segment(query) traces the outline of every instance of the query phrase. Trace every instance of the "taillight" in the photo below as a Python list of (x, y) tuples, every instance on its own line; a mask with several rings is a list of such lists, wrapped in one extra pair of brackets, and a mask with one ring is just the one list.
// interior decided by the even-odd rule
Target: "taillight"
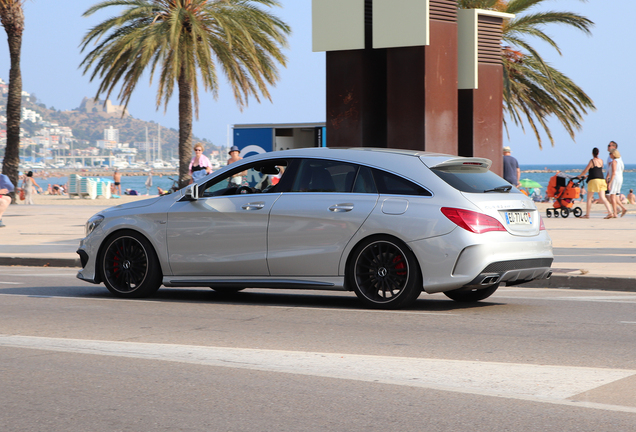
[(496, 219), (487, 215), (469, 210), (443, 207), (441, 210), (444, 215), (458, 226), (468, 231), (479, 234), (491, 231), (506, 231), (503, 225)]
[(538, 215), (540, 222), (540, 230), (546, 230), (546, 228), (544, 224), (543, 220), (540, 215)]

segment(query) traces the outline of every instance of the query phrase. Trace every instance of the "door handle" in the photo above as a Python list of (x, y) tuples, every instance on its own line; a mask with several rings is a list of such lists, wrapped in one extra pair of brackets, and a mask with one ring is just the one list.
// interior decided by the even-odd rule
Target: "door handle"
[(329, 210), (333, 212), (348, 212), (353, 210), (355, 205), (348, 203), (345, 204), (339, 204), (333, 205), (329, 207)]
[(264, 209), (265, 205), (263, 202), (256, 202), (254, 203), (248, 203), (242, 206), (241, 208), (244, 210), (249, 210), (247, 211), (256, 210)]

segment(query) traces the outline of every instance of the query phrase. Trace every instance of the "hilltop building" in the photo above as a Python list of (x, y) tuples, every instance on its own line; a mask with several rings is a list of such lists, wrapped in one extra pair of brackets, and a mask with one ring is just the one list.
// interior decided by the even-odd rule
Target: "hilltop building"
[(128, 116), (129, 114), (126, 108), (122, 106), (112, 104), (110, 100), (102, 101), (98, 99), (85, 97), (82, 101), (79, 109), (90, 113), (93, 112), (97, 113), (114, 114)]

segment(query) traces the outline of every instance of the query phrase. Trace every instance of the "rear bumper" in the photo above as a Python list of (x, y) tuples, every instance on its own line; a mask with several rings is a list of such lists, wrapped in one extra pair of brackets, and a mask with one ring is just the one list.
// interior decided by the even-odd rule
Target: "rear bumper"
[(512, 285), (550, 277), (551, 273), (550, 267), (554, 259), (551, 239), (545, 230), (534, 236), (523, 237), (501, 232), (493, 232), (481, 234), (474, 234), (458, 228), (447, 235), (408, 243), (418, 259), (422, 273), (424, 291), (428, 293), (444, 292), (465, 287), (482, 288), (498, 283)]
[(504, 284), (507, 286), (517, 285), (535, 280), (547, 279), (552, 275), (551, 265), (554, 259), (548, 258), (540, 258), (536, 259), (514, 260), (491, 263), (474, 279), (464, 287), (468, 288), (482, 288), (496, 284)]

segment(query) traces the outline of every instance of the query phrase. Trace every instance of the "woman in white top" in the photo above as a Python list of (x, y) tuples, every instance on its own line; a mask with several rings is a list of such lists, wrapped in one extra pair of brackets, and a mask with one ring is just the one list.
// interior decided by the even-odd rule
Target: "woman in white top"
[(42, 189), (37, 183), (33, 177), (33, 172), (29, 171), (24, 179), (23, 183), (23, 187), (25, 191), (25, 204), (32, 205), (34, 204), (32, 196), (34, 188), (37, 188), (42, 193)]
[(615, 216), (618, 214), (617, 210), (619, 206), (622, 210), (621, 217), (627, 213), (627, 209), (621, 202), (619, 197), (620, 197), (623, 180), (624, 164), (618, 150), (614, 149), (609, 153), (612, 160), (610, 173), (608, 177), (608, 188), (609, 200), (612, 205)]

